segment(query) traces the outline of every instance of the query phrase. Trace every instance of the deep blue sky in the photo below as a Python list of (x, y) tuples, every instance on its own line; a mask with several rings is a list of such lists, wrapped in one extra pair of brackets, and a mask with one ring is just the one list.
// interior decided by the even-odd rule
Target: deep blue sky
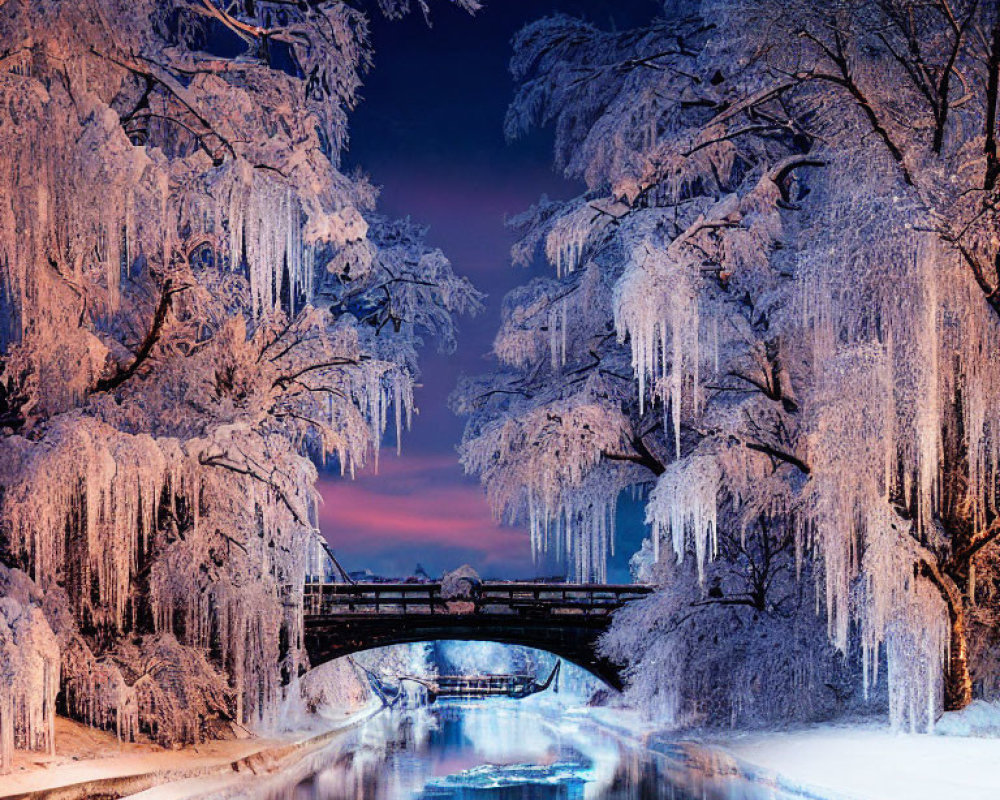
[[(603, 26), (625, 28), (648, 20), (660, 7), (654, 0), (492, 0), (475, 18), (439, 0), (433, 3), (430, 28), (418, 12), (400, 21), (371, 20), (376, 65), (365, 81), (360, 107), (351, 116), (351, 145), (343, 166), (361, 166), (382, 189), (380, 211), (391, 216), (408, 216), (429, 227), (429, 242), (443, 250), (457, 270), (489, 295), (485, 312), (474, 319), (461, 319), (458, 351), (446, 357), (429, 348), (423, 353), (421, 386), (415, 394), (419, 411), (399, 457), (385, 449), (379, 476), (365, 475), (350, 483), (325, 475), (320, 486), (326, 502), (320, 517), (323, 531), (349, 569), (368, 567), (381, 574), (407, 575), (419, 560), (433, 576), (468, 561), (485, 576), (528, 577), (553, 570), (531, 564), (526, 530), (503, 528), (493, 523), (477, 482), (463, 476), (455, 454), (464, 423), (447, 409), (447, 399), (460, 375), (485, 371), (504, 293), (547, 268), (541, 263), (529, 270), (511, 267), (509, 255), (513, 237), (503, 224), (506, 217), (524, 210), (544, 192), (553, 197), (573, 197), (581, 188), (552, 171), (552, 132), (542, 130), (514, 143), (505, 141), (501, 124), (515, 87), (508, 70), (511, 38), (524, 24), (555, 11), (581, 16)], [(621, 511), (618, 551), (610, 566), (609, 578), (627, 580), (627, 560), (644, 536), (636, 507), (628, 503)]]

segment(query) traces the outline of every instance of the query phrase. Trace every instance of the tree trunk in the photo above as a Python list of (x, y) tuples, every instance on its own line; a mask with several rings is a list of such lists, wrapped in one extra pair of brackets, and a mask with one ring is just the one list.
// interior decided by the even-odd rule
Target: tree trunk
[(969, 705), (972, 699), (972, 683), (968, 660), (968, 649), (964, 607), (959, 597), (957, 608), (947, 597), (950, 629), (950, 647), (949, 662), (945, 665), (944, 696), (944, 711), (953, 711), (962, 709)]
[(963, 597), (956, 581), (936, 564), (923, 559), (921, 571), (938, 589), (947, 607), (950, 631), (949, 640), (949, 657), (944, 669), (944, 711), (959, 710), (966, 707), (972, 701), (972, 683), (968, 660), (968, 649), (965, 610)]

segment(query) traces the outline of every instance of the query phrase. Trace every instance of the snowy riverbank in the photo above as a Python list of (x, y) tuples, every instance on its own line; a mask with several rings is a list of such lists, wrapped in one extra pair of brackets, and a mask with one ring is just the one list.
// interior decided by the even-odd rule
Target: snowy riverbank
[(119, 743), (114, 736), (62, 718), (56, 721), (56, 752), (54, 756), (28, 752), (17, 752), (14, 771), (0, 779), (0, 798), (48, 798), (52, 800), (71, 800), (93, 796), (135, 796), (147, 800), (161, 800), (198, 795), (226, 785), (241, 773), (255, 774), (274, 770), (327, 743), (332, 737), (376, 712), (381, 704), (371, 703), (360, 709), (329, 713), (307, 730), (235, 740), (214, 741), (170, 751), (150, 744)]
[(578, 709), (571, 713), (671, 757), (690, 755), (685, 748), (707, 749), (713, 753), (712, 768), (723, 774), (738, 774), (788, 795), (819, 800), (997, 800), (1000, 790), (1000, 708), (979, 701), (964, 712), (945, 715), (938, 724), (936, 735), (895, 733), (881, 722), (830, 723), (778, 731), (684, 734), (660, 730), (635, 710), (614, 708)]
[[(1000, 796), (1000, 736), (896, 734), (877, 721), (809, 726), (779, 731), (686, 734), (682, 736), (662, 730), (632, 709), (578, 707), (562, 698), (538, 697), (523, 702), (560, 727), (593, 725), (640, 746), (659, 752), (678, 764), (678, 785), (695, 784), (713, 774), (719, 779), (703, 784), (738, 783), (744, 777), (778, 796), (824, 800), (991, 800)], [(56, 756), (19, 753), (15, 771), (0, 782), (0, 798), (43, 797), (66, 800), (94, 795), (128, 796), (138, 800), (178, 800), (182, 798), (240, 796), (248, 780), (256, 783), (261, 775), (288, 771), (309, 773), (314, 757), (334, 736), (378, 711), (377, 703), (357, 711), (332, 714), (309, 730), (241, 740), (212, 742), (171, 752), (148, 744), (121, 744), (107, 734), (62, 719), (58, 720)], [(1000, 710), (980, 704), (961, 715), (947, 715), (938, 729), (950, 733), (995, 733)]]
[(967, 737), (893, 733), (886, 725), (826, 725), (786, 732), (754, 733), (721, 737), (708, 743), (735, 757), (743, 772), (804, 796), (836, 800), (995, 800), (1000, 794), (1000, 738)]

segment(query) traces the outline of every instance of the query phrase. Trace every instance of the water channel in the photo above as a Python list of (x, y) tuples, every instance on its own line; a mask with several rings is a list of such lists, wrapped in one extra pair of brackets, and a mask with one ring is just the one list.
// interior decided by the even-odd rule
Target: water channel
[(328, 747), (286, 773), (263, 781), (254, 795), (264, 800), (536, 800), (792, 800), (773, 788), (749, 784), (720, 765), (708, 752), (689, 745), (662, 754), (626, 741), (589, 721), (585, 714), (567, 712), (556, 706), (501, 699), (472, 701), (444, 701), (424, 708), (383, 710), (346, 732)]

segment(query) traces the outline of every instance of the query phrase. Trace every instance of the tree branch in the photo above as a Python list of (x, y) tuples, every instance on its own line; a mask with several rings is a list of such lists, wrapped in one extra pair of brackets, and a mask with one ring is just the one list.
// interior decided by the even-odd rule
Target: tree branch
[(820, 159), (806, 155), (797, 155), (783, 159), (769, 172), (769, 178), (778, 188), (784, 201), (790, 202), (789, 192), (784, 182), (791, 172), (800, 167), (826, 167), (826, 162)]
[(283, 388), (309, 372), (324, 369), (342, 366), (358, 366), (358, 360), (349, 358), (336, 358), (329, 361), (316, 363), (303, 368), (294, 373), (276, 378), (272, 384), (272, 388)]
[(953, 554), (946, 564), (946, 568), (952, 568), (958, 566), (963, 566), (982, 549), (992, 542), (997, 540), (1000, 535), (1000, 520), (996, 520), (988, 528), (977, 535), (961, 550)]
[(795, 467), (806, 475), (811, 474), (811, 468), (806, 462), (793, 454), (781, 450), (772, 446), (751, 441), (745, 440), (737, 440), (744, 446), (751, 450), (762, 453), (770, 457)]
[(164, 284), (159, 303), (154, 313), (153, 319), (149, 330), (130, 364), (124, 367), (120, 366), (112, 376), (98, 380), (93, 390), (95, 392), (104, 392), (113, 391), (132, 377), (149, 357), (153, 348), (160, 338), (169, 311), (172, 306), (173, 296), (178, 293), (187, 290), (188, 286), (174, 287), (171, 280), (167, 279)]
[(249, 477), (270, 487), (290, 512), (297, 523), (306, 527), (312, 527), (302, 517), (283, 490), (271, 480), (259, 474), (250, 468), (241, 466), (225, 460), (225, 455), (218, 455), (208, 456), (203, 453), (198, 456), (199, 465), (208, 466), (215, 466), (242, 475)]
[(991, 191), (996, 187), (1000, 171), (1000, 158), (998, 158), (996, 137), (998, 94), (1000, 94), (1000, 15), (997, 16), (992, 29), (991, 42), (987, 65), (987, 79), (984, 150), (987, 162), (984, 180), (984, 189)]
[(660, 460), (656, 458), (644, 443), (641, 437), (636, 436), (632, 439), (631, 444), (636, 453), (617, 453), (602, 451), (602, 456), (609, 460), (635, 463), (645, 467), (658, 477), (665, 472), (665, 466)]

